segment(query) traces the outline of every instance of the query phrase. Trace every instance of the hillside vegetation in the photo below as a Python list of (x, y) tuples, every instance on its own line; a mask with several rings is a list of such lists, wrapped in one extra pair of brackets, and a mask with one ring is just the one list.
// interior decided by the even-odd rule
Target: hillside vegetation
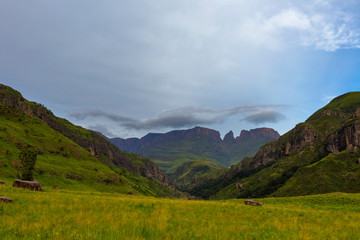
[(174, 185), (182, 191), (187, 191), (195, 186), (199, 184), (211, 180), (209, 179), (214, 179), (218, 178), (225, 173), (227, 169), (217, 164), (212, 162), (205, 159), (199, 159), (197, 160), (189, 161), (184, 163), (178, 167), (174, 173), (169, 176), (169, 182)]
[[(138, 155), (122, 152), (96, 133), (73, 125), (68, 121), (56, 117), (48, 110), (40, 105), (26, 100), (18, 92), (4, 85), (0, 85), (0, 179), (10, 182), (17, 177), (17, 171), (15, 167), (19, 164), (18, 160), (20, 151), (28, 147), (35, 149), (38, 154), (34, 178), (40, 181), (42, 185), (58, 189), (86, 190), (106, 192), (122, 192), (132, 194), (142, 194), (156, 196), (172, 196), (176, 193), (166, 185), (167, 177), (149, 160)], [(164, 176), (166, 182), (160, 182)]]
[[(306, 122), (298, 124), (295, 128), (282, 136), (276, 141), (264, 145), (253, 158), (246, 158), (240, 164), (232, 166), (231, 170), (223, 177), (205, 183), (192, 189), (191, 193), (202, 197), (218, 199), (231, 198), (278, 196), (292, 196), (333, 192), (360, 192), (360, 92), (351, 92), (336, 98), (323, 108), (312, 115)], [(236, 188), (237, 183), (243, 184), (243, 188)]]

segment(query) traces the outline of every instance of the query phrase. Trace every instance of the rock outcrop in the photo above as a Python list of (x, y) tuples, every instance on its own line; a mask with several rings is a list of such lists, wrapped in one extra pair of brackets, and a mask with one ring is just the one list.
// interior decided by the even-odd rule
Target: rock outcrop
[(236, 141), (234, 137), (233, 131), (229, 131), (224, 137), (223, 141), (228, 144), (234, 144)]
[(0, 204), (2, 202), (7, 203), (11, 203), (12, 201), (13, 200), (7, 197), (3, 196), (1, 197), (0, 198)]
[(263, 203), (262, 202), (258, 202), (254, 200), (246, 200), (244, 201), (245, 205), (256, 206), (263, 206)]
[(35, 180), (31, 181), (22, 180), (18, 179), (16, 179), (13, 184), (13, 187), (23, 188), (28, 189), (34, 191), (42, 191), (42, 190), (41, 186), (39, 182)]
[(348, 123), (339, 131), (331, 135), (327, 141), (326, 145), (326, 149), (330, 152), (333, 153), (337, 153), (341, 151), (346, 149), (349, 152), (357, 153), (359, 152), (360, 144), (360, 120), (354, 120), (349, 123)]

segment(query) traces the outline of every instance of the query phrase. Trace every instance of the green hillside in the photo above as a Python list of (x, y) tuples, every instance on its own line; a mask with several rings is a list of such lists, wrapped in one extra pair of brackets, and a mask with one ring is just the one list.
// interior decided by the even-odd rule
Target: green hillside
[(192, 188), (192, 187), (209, 180), (219, 178), (227, 169), (217, 164), (212, 162), (205, 159), (199, 159), (197, 160), (189, 161), (184, 163), (178, 167), (174, 173), (169, 177), (169, 182), (174, 185), (179, 189), (183, 191), (187, 191)]
[[(111, 146), (105, 139), (101, 140), (102, 137), (88, 130), (73, 125), (67, 121), (53, 116), (51, 112), (40, 105), (26, 100), (19, 93), (1, 84), (0, 94), (0, 179), (10, 184), (18, 176), (15, 166), (19, 164), (19, 154), (22, 149), (29, 147), (34, 148), (38, 154), (34, 176), (45, 187), (50, 187), (56, 189), (64, 189), (98, 191), (105, 192), (119, 192), (131, 194), (142, 194), (154, 196), (171, 196), (175, 194), (169, 187), (152, 177), (141, 176), (135, 171), (130, 169), (141, 169), (152, 162), (138, 155), (121, 152), (113, 146), (129, 166), (130, 170), (116, 161), (122, 160), (109, 158), (101, 152), (100, 148), (96, 149), (100, 141), (105, 145)], [(55, 130), (34, 114), (35, 111), (41, 112), (42, 116), (47, 116), (47, 121), (52, 121), (58, 128), (62, 128), (67, 136), (72, 136), (88, 147), (87, 149)], [(18, 105), (17, 99), (24, 104)]]
[[(195, 188), (193, 193), (205, 197), (210, 197), (216, 199), (246, 197), (288, 196), (335, 192), (360, 192), (360, 166), (359, 162), (360, 156), (360, 92), (351, 92), (336, 98), (323, 108), (316, 112), (305, 122), (299, 124), (293, 129), (275, 141), (267, 144), (252, 158), (247, 158), (238, 165), (234, 166), (225, 177), (211, 181)], [(237, 183), (244, 184), (242, 189), (236, 188)]]

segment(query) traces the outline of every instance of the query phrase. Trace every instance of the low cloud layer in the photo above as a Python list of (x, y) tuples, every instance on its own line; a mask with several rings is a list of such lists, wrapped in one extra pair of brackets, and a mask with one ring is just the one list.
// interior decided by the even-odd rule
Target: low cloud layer
[(282, 108), (287, 107), (284, 105), (255, 105), (251, 106), (238, 106), (233, 108), (218, 110), (203, 108), (199, 108), (189, 107), (166, 111), (152, 118), (138, 119), (105, 112), (100, 110), (94, 110), (74, 112), (68, 116), (77, 120), (84, 120), (90, 118), (104, 118), (112, 121), (127, 129), (142, 130), (149, 130), (169, 128), (178, 129), (176, 128), (191, 127), (197, 125), (209, 125), (222, 122), (235, 115), (244, 116), (244, 120), (257, 124), (265, 123), (269, 122), (274, 123), (282, 120), (286, 117), (278, 111)]
[(264, 111), (262, 112), (256, 113), (245, 117), (243, 120), (244, 120), (251, 123), (258, 124), (256, 125), (267, 123), (276, 123), (280, 121), (285, 119), (285, 117), (282, 113), (275, 111)]

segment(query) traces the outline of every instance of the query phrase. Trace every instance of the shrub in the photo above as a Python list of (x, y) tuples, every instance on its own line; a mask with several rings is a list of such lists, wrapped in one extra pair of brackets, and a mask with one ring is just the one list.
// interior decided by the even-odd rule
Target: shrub
[(28, 180), (32, 181), (33, 179), (33, 172), (35, 165), (36, 160), (37, 158), (37, 154), (35, 150), (28, 148), (21, 151), (19, 156), (20, 162), (20, 169), (21, 173), (20, 178), (23, 180)]

